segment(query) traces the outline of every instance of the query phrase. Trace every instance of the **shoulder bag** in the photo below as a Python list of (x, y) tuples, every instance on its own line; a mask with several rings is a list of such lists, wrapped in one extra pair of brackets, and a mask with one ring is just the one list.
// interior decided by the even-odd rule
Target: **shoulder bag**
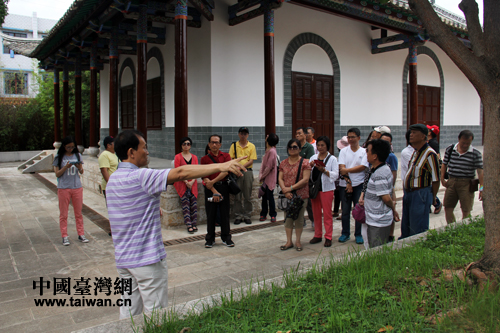
[[(236, 177), (233, 173), (229, 173), (227, 182), (229, 187), (229, 193), (235, 195), (241, 192), (241, 190), (237, 184), (236, 181), (237, 178)], [(211, 160), (215, 163), (217, 163), (213, 157), (209, 153), (208, 155)]]
[[(293, 195), (292, 199), (287, 199), (286, 205), (286, 209), (282, 208), (279, 208), (286, 212), (286, 218), (291, 218), (294, 220), (296, 220), (301, 209), (303, 205), (304, 201), (296, 192), (297, 191), (292, 191), (292, 195)], [(299, 165), (297, 174), (296, 179), (296, 183), (298, 183), (300, 178), (302, 165), (303, 163), (304, 158), (300, 158)], [(284, 196), (281, 191), (280, 195)]]
[[(317, 196), (319, 192), (319, 189), (321, 184), (322, 174), (320, 174), (318, 178), (315, 180), (309, 179), (309, 198), (311, 199), (315, 199)], [(324, 163), (325, 165), (326, 166), (331, 156), (329, 153)]]

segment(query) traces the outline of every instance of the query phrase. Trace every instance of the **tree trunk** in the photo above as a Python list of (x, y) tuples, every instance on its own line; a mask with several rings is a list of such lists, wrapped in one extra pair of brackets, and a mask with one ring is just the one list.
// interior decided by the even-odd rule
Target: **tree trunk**
[(410, 7), (422, 21), (433, 42), (437, 44), (451, 59), (470, 81), (480, 95), (483, 105), (483, 120), (485, 124), (483, 160), (484, 164), (484, 184), (483, 201), (484, 217), (486, 226), (485, 247), (483, 257), (474, 265), (482, 270), (491, 271), (500, 277), (500, 215), (498, 211), (500, 207), (500, 152), (498, 148), (500, 141), (500, 46), (500, 22), (498, 18), (500, 14), (500, 1), (484, 1), (484, 27), (479, 26), (477, 3), (473, 0), (461, 0), (460, 7), (466, 17), (473, 53), (468, 49), (453, 35), (449, 26), (442, 22), (428, 0), (409, 0)]
[(492, 271), (500, 277), (500, 216), (499, 212), (500, 204), (500, 151), (499, 147), (500, 139), (500, 94), (494, 92), (500, 89), (491, 89), (487, 95), (483, 97), (483, 122), (485, 122), (484, 149), (483, 157), (484, 167), (484, 195), (483, 202), (484, 216), (486, 224), (485, 247), (483, 256), (476, 266), (484, 271)]

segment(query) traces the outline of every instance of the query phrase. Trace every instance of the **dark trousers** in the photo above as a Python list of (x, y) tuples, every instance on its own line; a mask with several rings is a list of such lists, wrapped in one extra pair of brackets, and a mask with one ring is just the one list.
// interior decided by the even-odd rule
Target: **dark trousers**
[(413, 191), (404, 190), (403, 203), (403, 211), (401, 225), (401, 238), (405, 238), (413, 235), (427, 231), (429, 228), (429, 208), (433, 201), (434, 195), (433, 197), (432, 187), (428, 187)]
[[(352, 195), (348, 198), (346, 194), (346, 187), (339, 187), (340, 191), (341, 198), (342, 204), (342, 235), (350, 236), (350, 228), (351, 210), (353, 203), (358, 203), (362, 190), (364, 184), (360, 184), (360, 185), (353, 187)], [(361, 223), (355, 220), (355, 231), (354, 236), (361, 236)]]
[(275, 206), (275, 202), (274, 198), (273, 191), (266, 187), (266, 189), (265, 193), (262, 197), (262, 208), (260, 214), (260, 216), (262, 216), (266, 217), (269, 211), (269, 213), (270, 217), (275, 217), (278, 215), (277, 214)]
[(215, 241), (215, 224), (217, 221), (217, 213), (220, 208), (220, 218), (219, 222), (221, 230), (221, 240), (226, 241), (231, 240), (229, 216), (230, 210), (229, 189), (228, 185), (226, 181), (222, 181), (222, 183), (214, 185), (215, 189), (222, 195), (223, 201), (217, 203), (208, 201), (208, 198), (212, 197), (213, 195), (212, 191), (205, 188), (205, 204), (207, 216), (207, 233), (205, 239), (207, 241)]
[(335, 191), (334, 192), (334, 205), (333, 212), (338, 214), (340, 206), (341, 202), (341, 199), (339, 187), (336, 187)]
[(314, 218), (313, 214), (312, 203), (311, 205), (312, 200), (308, 200), (307, 206), (306, 209), (308, 213), (309, 220), (313, 223), (314, 223)]

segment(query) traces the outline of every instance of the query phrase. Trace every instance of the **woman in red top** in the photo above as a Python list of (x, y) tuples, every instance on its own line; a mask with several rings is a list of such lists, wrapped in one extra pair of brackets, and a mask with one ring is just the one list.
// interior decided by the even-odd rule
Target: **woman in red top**
[[(180, 181), (173, 183), (181, 199), (181, 203), (182, 207), (184, 220), (187, 227), (188, 232), (191, 233), (198, 231), (197, 224), (197, 198), (198, 194), (197, 183), (197, 179), (186, 181)], [(189, 164), (194, 165), (199, 163), (197, 157), (189, 152), (192, 146), (192, 141), (189, 137), (185, 137), (180, 140), (182, 149), (182, 152), (176, 155), (174, 161), (174, 165), (176, 168), (180, 166)]]
[[(303, 226), (304, 214), (309, 196), (309, 189), (308, 182), (311, 171), (311, 167), (308, 159), (302, 159), (299, 154), (301, 150), (300, 140), (292, 139), (287, 143), (287, 148), (289, 157), (280, 163), (279, 184), (283, 192), (289, 200), (293, 197), (293, 191), (295, 191), (304, 201), (302, 208), (299, 213), (297, 219), (286, 218), (285, 223), (285, 228), (287, 239), (286, 245), (280, 247), (281, 250), (285, 250), (294, 247), (292, 240), (293, 227), (295, 226), (296, 234), (296, 251), (302, 251), (302, 247), (300, 238), (303, 230)], [(299, 165), (300, 160), (302, 160), (301, 174), (298, 182), (296, 182)]]

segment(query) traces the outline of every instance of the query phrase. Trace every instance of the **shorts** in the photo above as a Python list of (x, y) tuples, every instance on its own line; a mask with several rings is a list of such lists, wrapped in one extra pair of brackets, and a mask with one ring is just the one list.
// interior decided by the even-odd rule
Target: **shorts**
[(471, 179), (465, 178), (450, 178), (447, 183), (448, 187), (446, 189), (443, 204), (445, 208), (455, 208), (459, 200), (462, 212), (468, 212), (472, 211), (474, 199), (474, 193), (469, 191), (469, 186)]

